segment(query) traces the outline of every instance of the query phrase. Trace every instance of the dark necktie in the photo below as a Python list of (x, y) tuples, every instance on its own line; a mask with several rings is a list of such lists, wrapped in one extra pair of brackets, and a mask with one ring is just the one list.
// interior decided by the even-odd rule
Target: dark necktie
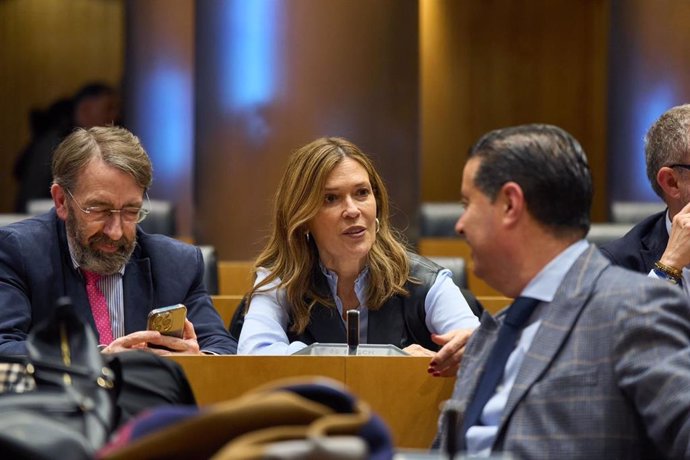
[(96, 283), (101, 279), (101, 275), (90, 271), (82, 270), (86, 283), (86, 289), (92, 312), (99, 335), (99, 344), (104, 345), (109, 345), (113, 340), (113, 336), (108, 306), (107, 301), (103, 293)]
[(497, 340), (488, 358), (485, 369), (479, 382), (473, 398), (468, 405), (463, 422), (462, 434), (463, 438), (471, 426), (478, 424), (484, 407), (493, 394), (503, 374), (507, 360), (514, 349), (520, 332), (536, 306), (541, 301), (537, 299), (526, 297), (518, 297), (508, 309), (503, 323), (500, 327)]

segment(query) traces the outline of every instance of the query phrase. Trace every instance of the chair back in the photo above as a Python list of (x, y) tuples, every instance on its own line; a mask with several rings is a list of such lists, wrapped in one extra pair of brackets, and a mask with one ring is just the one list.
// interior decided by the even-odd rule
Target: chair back
[(209, 295), (217, 295), (219, 290), (218, 275), (218, 266), (217, 253), (214, 246), (210, 245), (200, 245), (198, 246), (201, 251), (204, 263), (204, 283)]
[(420, 237), (456, 237), (455, 226), (456, 222), (464, 210), (463, 206), (459, 203), (455, 202), (427, 202), (420, 205)]
[(176, 236), (176, 221), (175, 208), (172, 202), (164, 200), (158, 200), (150, 199), (150, 212), (144, 221), (139, 224), (146, 233), (167, 235), (172, 237)]
[(1, 227), (32, 217), (27, 214), (15, 213), (0, 213), (0, 227)]
[(620, 201), (614, 201), (611, 206), (611, 221), (615, 223), (637, 223), (651, 215), (662, 211), (666, 208), (666, 204), (660, 201), (654, 202)]
[(590, 230), (587, 236), (588, 241), (598, 246), (620, 238), (630, 231), (634, 225), (633, 223), (594, 223), (590, 225)]
[(466, 263), (463, 257), (459, 257), (430, 256), (429, 259), (439, 265), (450, 270), (452, 273), (452, 280), (459, 288), (467, 288), (468, 286), (467, 280)]

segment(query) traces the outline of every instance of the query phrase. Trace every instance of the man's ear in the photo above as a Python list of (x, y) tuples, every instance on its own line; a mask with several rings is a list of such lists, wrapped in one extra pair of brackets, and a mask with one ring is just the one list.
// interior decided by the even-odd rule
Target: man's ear
[(68, 210), (66, 205), (66, 201), (67, 197), (66, 194), (61, 186), (57, 184), (52, 184), (50, 191), (58, 217), (63, 220), (63, 221), (67, 219), (68, 214)]
[(498, 195), (500, 210), (503, 215), (503, 221), (508, 224), (512, 225), (519, 221), (526, 209), (523, 192), (519, 184), (512, 182), (507, 182), (502, 187)]
[(656, 179), (658, 184), (666, 195), (670, 198), (678, 200), (677, 199), (681, 199), (679, 186), (676, 174), (672, 168), (668, 167), (661, 167), (657, 173)]

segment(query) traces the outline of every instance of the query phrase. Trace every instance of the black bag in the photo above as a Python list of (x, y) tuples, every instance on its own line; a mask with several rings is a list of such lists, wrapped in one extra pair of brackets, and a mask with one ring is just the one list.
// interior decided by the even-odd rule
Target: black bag
[(116, 373), (104, 364), (94, 333), (76, 314), (68, 298), (60, 298), (52, 318), (37, 325), (28, 336), (26, 370), (35, 379), (36, 389), (27, 393), (6, 394), (0, 395), (0, 451), (15, 458), (90, 458), (107, 440), (115, 424)]

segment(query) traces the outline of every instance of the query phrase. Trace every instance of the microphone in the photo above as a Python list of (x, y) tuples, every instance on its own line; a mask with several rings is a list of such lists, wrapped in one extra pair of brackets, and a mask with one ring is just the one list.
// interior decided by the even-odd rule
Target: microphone
[(347, 311), (347, 335), (348, 355), (356, 355), (357, 349), (359, 345), (359, 311), (353, 309)]
[(462, 430), (459, 421), (460, 408), (457, 402), (450, 400), (445, 402), (444, 415), (446, 418), (446, 441), (445, 452), (444, 452), (449, 460), (453, 460), (461, 449), (461, 441), (460, 437), (465, 434), (460, 432)]

